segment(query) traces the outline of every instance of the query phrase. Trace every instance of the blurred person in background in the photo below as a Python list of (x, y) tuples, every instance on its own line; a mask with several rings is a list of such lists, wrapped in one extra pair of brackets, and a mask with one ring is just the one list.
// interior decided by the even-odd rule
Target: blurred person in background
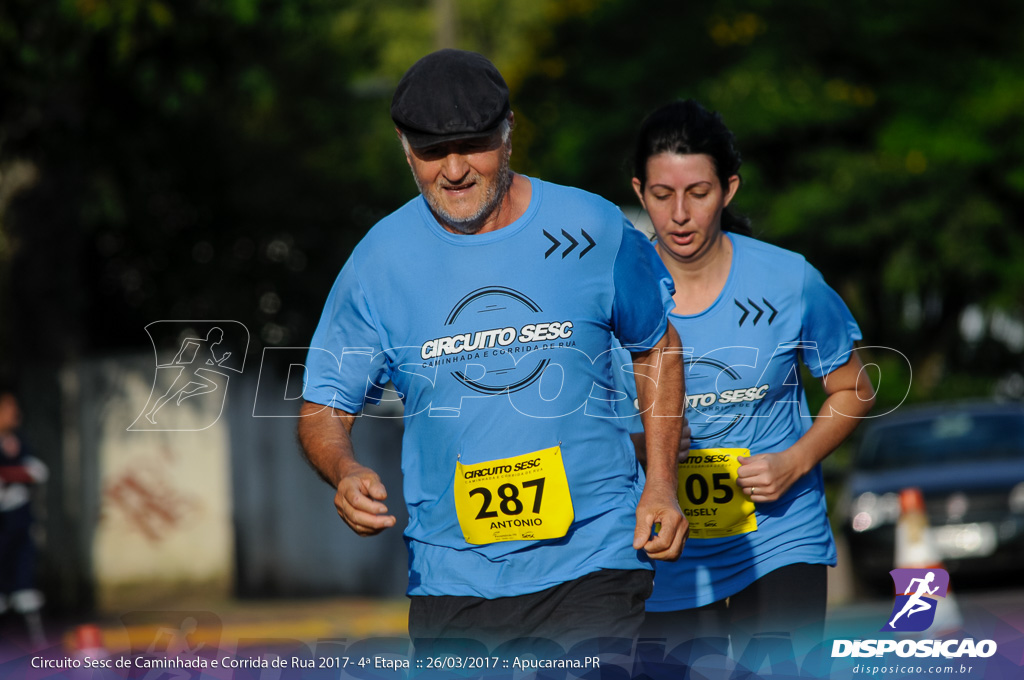
[[(648, 603), (644, 634), (664, 637), (731, 636), (734, 655), (741, 655), (753, 635), (786, 631), (810, 644), (821, 641), (826, 607), (826, 566), (836, 564), (836, 550), (828, 521), (820, 463), (851, 433), (873, 405), (874, 391), (853, 345), (862, 334), (844, 302), (801, 255), (753, 239), (749, 223), (729, 209), (740, 186), (740, 155), (721, 117), (692, 100), (670, 103), (650, 114), (641, 126), (635, 147), (633, 188), (654, 225), (656, 249), (674, 279), (675, 293), (670, 319), (680, 335), (686, 362), (687, 417), (692, 437), (690, 457), (680, 463), (680, 501), (692, 528), (686, 549), (678, 562), (656, 564), (655, 589)], [(816, 417), (810, 417), (799, 371), (801, 361), (824, 388), (826, 399)]]
[[(421, 59), (400, 80), (390, 110), (420, 195), (375, 225), (355, 249), (333, 287), (309, 352), (299, 437), (309, 462), (334, 489), (338, 514), (359, 536), (372, 536), (395, 525), (379, 474), (357, 462), (349, 433), (365, 402), (376, 403), (389, 379), (404, 401), (406, 426), (402, 448), (405, 499), (410, 519), (404, 533), (409, 553), (410, 636), (416, 640), (455, 637), (497, 642), (524, 637), (571, 641), (607, 636), (634, 637), (653, 578), (649, 559), (675, 559), (681, 551), (687, 525), (676, 500), (676, 459), (682, 421), (682, 375), (677, 336), (666, 321), (671, 281), (655, 251), (611, 203), (585, 192), (526, 177), (510, 170), (512, 116), (505, 80), (485, 56), (458, 50), (440, 50)], [(646, 486), (625, 426), (608, 399), (590, 398), (595, 385), (611, 384), (614, 341), (630, 347), (636, 372), (652, 377), (639, 386), (647, 439)], [(541, 395), (541, 377), (553, 388)]]
[(11, 610), (27, 617), (36, 616), (43, 604), (43, 594), (35, 588), (35, 570), (36, 548), (31, 534), (33, 522), (30, 487), (45, 482), (48, 477), (48, 469), (44, 463), (32, 455), (18, 431), (23, 417), (16, 394), (9, 388), (0, 386), (0, 613)]

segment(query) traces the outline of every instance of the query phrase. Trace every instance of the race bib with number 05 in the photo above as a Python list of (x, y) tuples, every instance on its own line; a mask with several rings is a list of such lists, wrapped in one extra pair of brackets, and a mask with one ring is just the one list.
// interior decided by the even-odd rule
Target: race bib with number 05
[(756, 531), (757, 525), (754, 503), (740, 489), (737, 483), (737, 471), (739, 467), (739, 458), (750, 456), (749, 449), (721, 449), (691, 449), (686, 460), (678, 464), (678, 496), (681, 509), (689, 522), (690, 538), (718, 538)]
[(560, 447), (556, 446), (520, 456), (466, 465), (457, 460), (454, 484), (455, 505), (460, 526), (467, 543), (478, 545), (515, 540), (541, 540), (563, 537), (575, 518)]

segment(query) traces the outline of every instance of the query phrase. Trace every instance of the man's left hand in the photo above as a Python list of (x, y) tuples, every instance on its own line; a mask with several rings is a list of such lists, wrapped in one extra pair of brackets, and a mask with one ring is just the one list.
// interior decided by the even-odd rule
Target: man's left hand
[[(659, 485), (648, 480), (636, 510), (637, 521), (634, 537), (633, 547), (637, 550), (643, 549), (652, 560), (674, 561), (679, 557), (688, 534), (689, 528), (688, 520), (681, 512), (676, 495), (675, 490), (666, 484)], [(655, 536), (655, 525), (659, 525)]]

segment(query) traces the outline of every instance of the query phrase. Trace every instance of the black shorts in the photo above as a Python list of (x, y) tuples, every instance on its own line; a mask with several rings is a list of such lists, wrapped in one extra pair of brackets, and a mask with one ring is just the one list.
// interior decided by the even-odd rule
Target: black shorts
[(700, 638), (729, 638), (732, 642), (733, 653), (738, 660), (753, 638), (786, 637), (801, 649), (820, 642), (823, 634), (827, 597), (827, 565), (798, 563), (775, 569), (728, 598), (694, 609), (665, 612), (648, 612), (641, 631), (642, 637), (661, 638), (676, 642)]
[(601, 570), (536, 593), (493, 599), (465, 596), (412, 596), (409, 617), (409, 634), (413, 641), (446, 638), (459, 638), (479, 641), (491, 646), (518, 638), (539, 638), (551, 640), (563, 645), (590, 638), (607, 637), (635, 638), (644, 617), (644, 602), (650, 595), (653, 584), (653, 570)]

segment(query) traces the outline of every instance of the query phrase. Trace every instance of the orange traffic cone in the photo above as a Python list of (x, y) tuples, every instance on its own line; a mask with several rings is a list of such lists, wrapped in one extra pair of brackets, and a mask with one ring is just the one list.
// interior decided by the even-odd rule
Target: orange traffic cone
[[(917, 488), (906, 488), (901, 491), (900, 496), (901, 514), (896, 527), (896, 536), (894, 569), (945, 569), (941, 556), (933, 540), (921, 490)], [(964, 622), (950, 585), (945, 596), (938, 604), (933, 624), (920, 634), (925, 637), (938, 637), (960, 629)]]
[(104, 659), (109, 657), (109, 653), (104, 646), (102, 636), (102, 632), (98, 626), (94, 624), (81, 624), (75, 630), (75, 638), (76, 656), (80, 659), (87, 657), (94, 659)]

